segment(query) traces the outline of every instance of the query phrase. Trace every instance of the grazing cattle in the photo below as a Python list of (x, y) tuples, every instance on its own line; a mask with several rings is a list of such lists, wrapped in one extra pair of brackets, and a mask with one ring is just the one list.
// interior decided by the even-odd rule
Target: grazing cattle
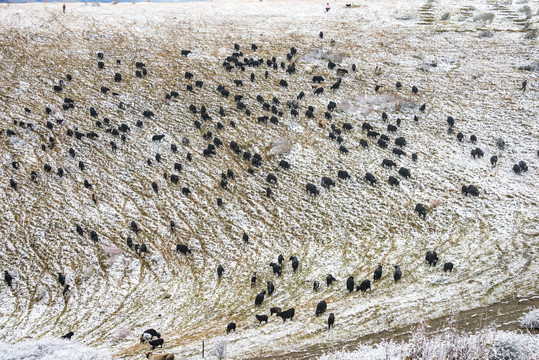
[(419, 93), (418, 92), (418, 88), (414, 85), (413, 87), (412, 85), (412, 92), (415, 94)]
[(160, 141), (166, 136), (164, 135), (155, 135), (152, 137), (152, 141)]
[(121, 74), (117, 73), (116, 72), (114, 76), (114, 80), (115, 82), (119, 82), (123, 79), (122, 78)]
[(279, 167), (283, 168), (284, 169), (290, 169), (290, 164), (285, 160), (281, 160), (279, 163)]
[(352, 292), (354, 289), (354, 278), (353, 276), (349, 276), (349, 278), (347, 280), (346, 286), (349, 293), (353, 293)]
[(399, 89), (403, 86), (402, 85), (401, 82), (397, 81), (399, 82), (396, 82), (396, 88)]
[[(342, 68), (338, 68), (340, 69), (337, 69), (336, 74), (337, 72), (337, 76), (345, 76), (343, 75), (348, 74), (348, 70)], [(340, 80), (339, 83), (340, 85)]]
[(153, 351), (156, 347), (163, 347), (164, 341), (162, 338), (157, 338), (159, 339), (151, 340), (150, 339), (149, 344), (152, 348)]
[(453, 127), (455, 123), (454, 118), (452, 116), (448, 116), (447, 119), (447, 124), (450, 126), (448, 127)]
[(192, 52), (189, 50), (181, 50), (181, 55), (183, 56), (187, 56)]
[(338, 174), (338, 178), (341, 179), (346, 180), (351, 178), (348, 172), (344, 170), (339, 170), (337, 176)]
[(217, 273), (219, 280), (222, 276), (224, 271), (224, 267), (223, 269), (222, 265), (219, 265), (217, 269)]
[(387, 159), (383, 159), (382, 164), (383, 167), (389, 167), (387, 168), (396, 167), (396, 163), (391, 160)]
[(106, 64), (102, 61), (98, 61), (98, 62), (97, 64), (99, 69), (103, 69), (105, 65)]
[(462, 142), (464, 137), (463, 133), (461, 132), (460, 131), (457, 135), (457, 137), (458, 141)]
[(325, 300), (321, 300), (317, 305), (315, 313), (316, 316), (318, 316), (324, 313), (327, 309), (327, 304)]
[(326, 283), (328, 287), (335, 281), (337, 280), (330, 274), (328, 274), (326, 278)]
[(249, 238), (248, 234), (244, 232), (242, 236), (242, 240), (243, 238), (244, 243), (248, 243), (249, 239)]
[(288, 319), (293, 320), (293, 318), (295, 314), (295, 310), (296, 309), (292, 308), (285, 311), (282, 311), (276, 314), (283, 319), (283, 323)]
[(397, 127), (391, 124), (388, 124), (387, 129), (388, 132), (395, 132), (397, 131)]
[(266, 295), (266, 290), (262, 290), (259, 294), (256, 295), (255, 302), (255, 306), (260, 306), (262, 303), (264, 299), (265, 293)]
[(71, 331), (61, 337), (61, 339), (64, 339), (71, 340), (71, 337), (75, 334), (73, 333), (75, 332)]
[(12, 179), (10, 179), (10, 186), (16, 191), (18, 187), (18, 186), (17, 182)]
[(370, 280), (366, 279), (367, 280), (362, 281), (360, 285), (356, 288), (356, 292), (357, 291), (361, 290), (362, 293), (364, 293), (368, 290), (371, 290), (371, 285)]
[(418, 203), (415, 208), (414, 211), (417, 212), (419, 217), (421, 217), (422, 216), (425, 220), (426, 216), (426, 210), (422, 204), (420, 203)]
[(148, 110), (144, 110), (146, 111), (143, 111), (143, 116), (146, 118), (150, 118), (154, 116), (155, 116), (153, 112)]
[(186, 79), (190, 80), (193, 76), (193, 74), (189, 72), (185, 72), (185, 75), (184, 75)]
[(95, 243), (96, 242), (100, 239), (98, 239), (98, 234), (93, 230), (91, 232), (90, 230), (90, 235), (91, 241), (92, 239)]
[(400, 280), (402, 277), (402, 272), (399, 265), (395, 265), (394, 277), (394, 281), (396, 282)]
[(175, 355), (171, 353), (159, 354), (153, 354), (149, 352), (146, 354), (146, 358), (149, 360), (173, 360), (175, 359)]
[(135, 232), (136, 233), (138, 233), (139, 230), (137, 225), (135, 221), (131, 221), (130, 226), (131, 230)]
[(220, 208), (221, 206), (222, 208), (223, 202), (221, 198), (217, 198), (217, 204)]
[(277, 314), (281, 312), (281, 308), (279, 307), (273, 307), (271, 308), (270, 309), (270, 316), (274, 315), (272, 314)]
[(372, 125), (366, 122), (363, 122), (362, 126), (362, 130), (372, 131), (371, 130), (373, 129)]
[(277, 178), (272, 174), (268, 174), (266, 178), (266, 181), (270, 183), (275, 184), (277, 183)]
[(389, 176), (388, 181), (390, 185), (397, 186), (400, 184), (400, 181), (396, 178), (392, 176)]
[(62, 273), (58, 273), (58, 280), (62, 286), (65, 286), (65, 277)]
[(416, 153), (412, 153), (412, 161), (417, 161), (417, 159), (418, 157)]
[(267, 284), (267, 290), (268, 296), (272, 295), (272, 294), (275, 290), (274, 284), (270, 281), (268, 281)]
[(469, 194), (476, 197), (479, 196), (479, 191), (476, 186), (472, 185), (469, 185), (467, 189), (467, 194), (465, 195)]
[(331, 101), (330, 101), (327, 106), (327, 110), (329, 111), (333, 111), (336, 107), (337, 106), (335, 102)]
[(388, 116), (386, 112), (382, 112), (382, 120), (385, 122), (387, 120)]
[(251, 277), (251, 287), (254, 287), (256, 283), (257, 275), (256, 277), (256, 272), (253, 272), (252, 276)]
[(377, 269), (374, 272), (373, 281), (376, 281), (381, 279), (382, 275), (382, 265), (379, 265)]
[(476, 156), (479, 158), (483, 157), (484, 153), (480, 148), (476, 148), (471, 151), (471, 154), (474, 159), (476, 158)]
[(297, 258), (298, 257), (292, 256), (288, 259), (291, 261), (292, 261), (292, 266), (293, 272), (296, 272), (298, 268), (299, 264), (299, 262)]
[(513, 167), (513, 171), (517, 174), (521, 174), (521, 167), (517, 164), (516, 163)]
[(427, 251), (425, 258), (426, 262), (430, 265), (428, 266), (436, 266), (438, 259), (438, 255), (437, 257), (436, 251), (430, 252), (432, 251)]
[(518, 164), (521, 169), (522, 172), (526, 172), (528, 171), (528, 167), (526, 163), (527, 162), (525, 162), (521, 160)]
[(321, 76), (314, 76), (312, 79), (312, 81), (316, 83), (320, 83), (324, 81), (324, 78)]
[(323, 93), (324, 89), (323, 87), (318, 87), (320, 88), (316, 88), (314, 91), (315, 96), (316, 95), (321, 95), (319, 94)]
[(328, 67), (331, 71), (332, 70), (336, 67), (336, 64), (331, 61), (329, 61), (328, 63)]
[(365, 180), (366, 181), (370, 183), (373, 187), (376, 184), (377, 180), (372, 173), (367, 172), (364, 178)]
[(471, 135), (470, 137), (470, 141), (475, 144), (477, 141), (477, 137), (475, 135)]
[(152, 188), (154, 191), (154, 192), (158, 193), (158, 184), (156, 182), (152, 182)]
[(334, 313), (330, 313), (329, 317), (328, 318), (328, 331), (332, 328), (330, 327), (334, 327), (335, 317)]
[(380, 133), (375, 131), (369, 130), (367, 133), (367, 137), (377, 138), (380, 134)]
[(402, 147), (406, 146), (406, 140), (402, 137), (400, 137), (395, 139), (395, 145), (396, 145), (402, 148)]
[(234, 80), (234, 82), (237, 87), (242, 86), (243, 86), (243, 81), (241, 80)]
[(271, 188), (267, 187), (266, 190), (266, 196), (269, 198), (271, 198), (272, 194), (272, 192)]
[(490, 162), (492, 166), (496, 166), (498, 160), (498, 156), (495, 155), (490, 158)]
[(283, 87), (288, 87), (288, 85), (287, 81), (283, 80), (282, 78), (279, 83), (280, 86)]
[(406, 154), (402, 149), (398, 148), (393, 148), (393, 154), (397, 155), (399, 158), (402, 154), (403, 155), (405, 156)]
[(232, 322), (228, 324), (227, 327), (226, 333), (228, 334), (229, 332), (234, 331), (235, 333), (236, 328), (236, 324), (233, 322)]
[(279, 277), (280, 277), (282, 273), (282, 269), (281, 265), (279, 265), (274, 263), (270, 263), (270, 266), (272, 266), (273, 272), (275, 274)]
[(405, 178), (409, 178), (411, 175), (411, 174), (409, 170), (409, 169), (402, 167), (401, 167), (398, 172), (399, 174)]
[(259, 321), (259, 325), (263, 322), (268, 322), (268, 316), (266, 315), (255, 315), (256, 319)]
[(313, 283), (313, 291), (316, 292), (318, 291), (319, 287), (319, 282), (315, 280)]
[(451, 273), (453, 269), (453, 263), (449, 262), (447, 263), (445, 263), (443, 267), (443, 271), (445, 272), (449, 271)]
[(367, 148), (368, 146), (368, 142), (365, 140), (364, 139), (360, 139), (360, 146), (364, 147), (362, 148)]
[(184, 255), (191, 254), (191, 250), (186, 245), (182, 244), (177, 244), (176, 248), (176, 252), (184, 254)]
[(331, 178), (327, 177), (322, 177), (321, 184), (324, 187), (328, 189), (332, 186), (335, 187), (335, 183)]
[(9, 287), (13, 286), (12, 285), (12, 281), (13, 279), (12, 277), (6, 269), (4, 272), (4, 278)]
[(339, 148), (339, 151), (344, 154), (348, 153), (349, 152), (347, 148), (345, 146), (341, 145)]
[(319, 191), (315, 185), (311, 183), (307, 183), (306, 186), (307, 193), (310, 195), (315, 195), (313, 196), (319, 195)]

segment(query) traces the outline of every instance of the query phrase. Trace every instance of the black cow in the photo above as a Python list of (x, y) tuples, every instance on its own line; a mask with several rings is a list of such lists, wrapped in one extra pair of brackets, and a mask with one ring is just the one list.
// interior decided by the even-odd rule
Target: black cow
[(377, 138), (380, 134), (380, 133), (375, 131), (369, 130), (367, 133), (367, 137)]
[(314, 91), (314, 94), (317, 95), (319, 95), (323, 93), (324, 92), (324, 88), (322, 87), (318, 87), (320, 88), (316, 88)]
[(371, 285), (370, 280), (366, 279), (367, 280), (362, 281), (360, 285), (357, 288), (356, 286), (356, 291), (362, 290), (360, 291), (363, 293), (365, 293), (367, 289), (370, 290), (371, 290)]
[(405, 156), (406, 154), (402, 149), (398, 148), (393, 148), (393, 154), (397, 155), (399, 158), (402, 154), (403, 155)]
[(453, 269), (453, 263), (449, 262), (444, 264), (443, 271), (445, 272), (449, 271), (451, 273)]
[(402, 272), (399, 265), (395, 265), (394, 277), (394, 281), (396, 282), (400, 280), (402, 277)]
[(183, 56), (187, 56), (191, 53), (193, 53), (189, 50), (181, 50), (181, 55)]
[(275, 290), (274, 284), (270, 281), (268, 281), (267, 284), (267, 290), (268, 296), (272, 295), (272, 294)]
[(366, 140), (362, 139), (360, 139), (360, 144), (363, 148), (367, 148), (368, 146), (368, 142)]
[(272, 266), (273, 272), (275, 274), (279, 277), (280, 277), (282, 273), (282, 269), (281, 265), (279, 265), (274, 263), (270, 263), (270, 266)]
[(364, 178), (367, 182), (369, 182), (373, 187), (376, 184), (377, 180), (372, 173), (368, 172), (367, 172)]
[(69, 332), (61, 337), (61, 339), (64, 339), (71, 340), (71, 337), (74, 336), (74, 332), (72, 331)]
[(292, 266), (293, 272), (296, 272), (298, 268), (299, 264), (299, 262), (297, 258), (298, 257), (292, 256), (288, 259), (292, 261)]
[(279, 83), (280, 86), (283, 87), (288, 87), (288, 85), (287, 81), (283, 80), (282, 78)]
[(227, 327), (226, 333), (228, 334), (230, 331), (234, 331), (235, 333), (236, 328), (236, 324), (233, 322), (232, 322), (228, 324)]
[(389, 124), (388, 123), (387, 130), (389, 132), (395, 132), (397, 131), (397, 127), (395, 125)]
[(328, 318), (328, 331), (332, 328), (330, 327), (334, 327), (335, 317), (334, 313), (330, 313), (329, 317)]
[(374, 272), (373, 281), (380, 280), (382, 276), (382, 265), (379, 265), (377, 269)]
[(12, 281), (13, 279), (12, 277), (6, 269), (4, 272), (4, 278), (9, 287), (13, 286), (12, 285)]
[(382, 164), (383, 167), (389, 167), (387, 168), (396, 167), (396, 163), (391, 160), (387, 159), (383, 159)]
[(319, 287), (319, 282), (315, 280), (313, 283), (313, 291), (316, 292), (318, 291)]
[(262, 290), (259, 294), (256, 295), (255, 302), (255, 306), (260, 306), (262, 303), (264, 299), (265, 293), (266, 295), (266, 290)]
[(328, 274), (326, 278), (326, 283), (328, 287), (335, 281), (337, 280), (330, 274)]
[(277, 313), (277, 316), (281, 317), (283, 319), (283, 323), (288, 319), (293, 320), (293, 318), (295, 314), (295, 309), (293, 308)]
[[(345, 146), (341, 145), (339, 148), (339, 151), (344, 154), (348, 153), (349, 152), (347, 148)], [(337, 140), (339, 140), (338, 138)]]
[(400, 147), (402, 148), (402, 147), (406, 146), (406, 140), (402, 137), (400, 137), (395, 139), (395, 144)]
[(314, 196), (319, 195), (319, 191), (315, 185), (311, 183), (307, 183), (306, 186), (307, 193)]
[(354, 278), (353, 276), (349, 276), (349, 278), (347, 280), (346, 286), (349, 293), (353, 293), (352, 292), (354, 289)]
[(191, 254), (191, 250), (188, 247), (188, 246), (181, 244), (177, 244), (176, 249), (176, 251), (185, 255), (190, 254)]
[(475, 159), (477, 155), (477, 157), (480, 158), (484, 156), (484, 152), (479, 148), (478, 148), (471, 150), (471, 154), (474, 159)]
[(263, 322), (268, 322), (268, 316), (266, 315), (255, 315), (256, 319), (259, 321), (259, 325)]
[(362, 130), (372, 131), (371, 130), (373, 129), (372, 125), (368, 124), (370, 123), (364, 122), (363, 122), (362, 126)]
[(498, 160), (498, 156), (494, 155), (490, 158), (490, 161), (492, 166), (496, 166)]
[(315, 313), (316, 316), (320, 316), (319, 315), (324, 313), (327, 309), (327, 304), (325, 300), (321, 300), (317, 305)]
[(324, 81), (324, 78), (321, 76), (313, 76), (312, 81), (316, 83), (320, 83)]
[(331, 178), (327, 177), (322, 177), (321, 184), (324, 187), (329, 189), (331, 185), (332, 186), (335, 187), (335, 183)]
[(348, 172), (344, 170), (339, 170), (337, 176), (338, 174), (338, 178), (341, 179), (346, 180), (351, 178)]
[(436, 266), (438, 259), (438, 257), (436, 251), (430, 252), (432, 251), (427, 251), (425, 258), (426, 262), (430, 265), (428, 266)]
[(398, 172), (399, 174), (405, 178), (409, 178), (411, 175), (411, 174), (409, 170), (409, 169), (402, 167), (401, 167)]
[(156, 347), (163, 347), (164, 341), (162, 338), (157, 338), (159, 339), (151, 340), (150, 339), (149, 344), (152, 348), (153, 351)]
[(526, 172), (528, 171), (528, 167), (526, 163), (527, 162), (525, 162), (521, 160), (518, 164), (521, 169), (522, 172)]
[(417, 212), (419, 217), (423, 216), (424, 220), (426, 217), (426, 210), (423, 205), (424, 204), (418, 203), (415, 208), (414, 211)]
[(271, 174), (268, 174), (266, 178), (266, 181), (270, 183), (275, 184), (277, 183), (277, 179), (275, 175)]

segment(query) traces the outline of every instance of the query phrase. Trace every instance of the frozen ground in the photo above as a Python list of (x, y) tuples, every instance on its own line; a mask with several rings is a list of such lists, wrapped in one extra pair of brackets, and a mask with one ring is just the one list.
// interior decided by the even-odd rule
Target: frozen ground
[[(62, 335), (73, 329), (80, 343), (109, 350), (121, 358), (140, 358), (148, 346), (138, 344), (139, 333), (150, 326), (162, 331), (166, 349), (190, 359), (198, 355), (202, 338), (210, 349), (231, 321), (237, 322), (237, 332), (227, 336), (230, 358), (284, 354), (317, 343), (343, 341), (511, 298), (537, 293), (539, 216), (538, 204), (539, 86), (538, 6), (536, 2), (452, 1), (368, 1), (348, 7), (338, 1), (327, 14), (322, 3), (306, 1), (227, 1), (172, 4), (69, 5), (65, 16), (59, 4), (0, 5), (0, 179), (0, 265), (14, 276), (13, 287), (0, 286), (0, 342)], [(237, 42), (247, 57), (285, 59), (291, 46), (298, 48), (296, 75), (263, 67), (227, 73), (221, 64)], [(368, 150), (359, 147), (363, 120), (386, 134), (382, 111), (389, 113), (388, 124), (403, 120), (388, 149), (382, 149), (370, 138)], [(384, 265), (384, 277), (369, 294), (346, 294), (346, 278), (352, 274), (359, 281), (370, 277), (378, 264)], [(278, 125), (256, 123), (257, 116), (269, 115), (254, 98), (259, 94), (267, 100), (279, 97), (284, 114)], [(295, 320), (284, 324), (273, 316), (267, 325), (258, 326), (253, 315), (268, 312), (271, 306), (296, 307)], [(125, 122), (130, 128), (125, 143), (96, 125), (88, 113), (91, 105), (115, 127)], [(261, 153), (264, 165), (248, 175), (248, 163), (226, 146), (232, 139), (247, 151)], [(273, 278), (269, 265), (280, 254), (299, 257), (299, 271), (294, 275), (287, 260), (282, 278)], [(349, 154), (339, 154), (337, 143), (328, 139), (330, 123), (341, 127), (344, 121), (355, 127), (342, 135)], [(454, 262), (454, 273), (443, 276), (440, 267), (428, 268), (424, 262), (425, 251), (436, 249), (442, 262)], [(331, 176), (338, 185), (313, 199), (304, 192), (307, 181), (319, 185), (322, 176)], [(214, 158), (205, 158), (203, 132), (210, 130), (225, 143)], [(328, 301), (328, 311), (336, 314), (336, 328), (326, 332), (326, 315), (316, 319), (313, 310), (320, 299)], [(329, 58), (350, 71), (336, 92), (328, 90), (338, 77), (325, 66)], [(190, 104), (205, 104), (212, 119), (196, 129), (192, 122), (201, 118), (187, 111)], [(255, 310), (254, 298), (268, 280), (275, 282), (276, 292)], [(408, 181), (379, 164), (386, 157), (411, 170)], [(300, 117), (292, 118), (284, 104), (302, 91), (308, 95), (300, 102)], [(147, 245), (150, 251), (143, 259), (125, 245), (127, 236)], [(57, 279), (57, 272), (64, 272), (73, 292), (66, 306)], [(66, 135), (67, 129), (98, 132), (99, 139), (80, 141)], [(390, 153), (397, 135), (407, 138), (406, 157), (398, 158)], [(317, 126), (330, 99), (339, 105), (324, 129)], [(325, 92), (319, 98), (311, 92), (312, 75), (323, 75)], [(416, 203), (428, 204), (439, 201), (423, 221), (413, 211)], [(463, 144), (447, 132), (446, 117), (455, 117), (455, 131), (466, 134)], [(184, 165), (177, 186), (162, 176), (172, 172), (175, 161)], [(220, 173), (230, 168), (237, 174), (226, 189), (219, 188)], [(475, 184), (482, 193), (477, 199), (460, 195), (463, 184)], [(234, 94), (243, 94), (252, 117), (235, 109)], [(73, 78), (59, 95), (51, 88), (69, 72)], [(275, 143), (284, 138), (293, 145), (289, 151), (275, 156)], [(520, 160), (526, 161), (530, 170), (519, 177), (510, 170)], [(135, 77), (135, 61), (145, 62), (149, 74), (141, 79)], [(193, 254), (185, 257), (174, 252), (176, 243), (189, 244)], [(391, 267), (401, 264), (403, 279), (394, 285)], [(216, 93), (217, 84), (224, 84), (232, 94), (227, 100)], [(374, 188), (362, 180), (367, 170), (379, 179)], [(64, 96), (74, 99), (75, 108), (64, 112), (61, 108)], [(483, 159), (473, 160), (469, 151), (478, 146), (486, 153)], [(328, 289), (323, 280), (331, 272), (339, 281)], [(346, 181), (337, 179), (337, 170), (347, 170), (353, 178)], [(226, 268), (224, 278), (218, 283), (215, 271), (220, 263)], [(387, 184), (389, 174), (402, 180), (398, 189)], [(253, 271), (258, 272), (258, 285), (251, 290), (248, 282)], [(34, 123), (34, 131), (14, 125), (14, 120)], [(96, 53), (105, 53), (105, 69), (98, 69)], [(189, 93), (185, 88), (198, 79), (205, 85)], [(304, 116), (308, 104), (316, 107), (314, 120)], [(276, 168), (282, 158), (292, 163), (289, 171)], [(170, 90), (181, 93), (175, 101), (164, 101)], [(278, 184), (266, 184), (266, 174), (275, 173)], [(157, 114), (152, 121), (142, 118), (144, 109)], [(128, 226), (135, 219), (141, 231), (135, 235)], [(246, 246), (240, 238), (245, 230), (253, 240)], [(88, 236), (91, 229), (100, 234), (97, 245)], [(321, 281), (320, 292), (312, 293), (312, 280)], [(100, 94), (103, 84), (120, 95)], [(160, 144), (150, 140), (154, 134), (167, 135)], [(504, 151), (496, 147), (497, 137), (508, 143)], [(495, 153), (500, 160), (494, 169), (488, 160)], [(40, 150), (54, 136), (54, 149)], [(116, 71), (124, 76), (120, 84), (112, 81)], [(290, 82), (287, 90), (278, 86), (280, 78)], [(81, 238), (74, 226), (80, 223), (86, 234)], [(244, 88), (235, 88), (233, 79), (243, 79)], [(54, 115), (45, 115), (45, 106), (58, 109)], [(523, 79), (529, 80), (525, 94), (519, 89)], [(193, 193), (187, 198), (180, 191), (186, 185)], [(479, 137), (476, 146), (468, 141), (471, 133)], [(267, 185), (273, 190), (273, 199), (264, 196)], [(10, 178), (18, 182), (18, 192), (10, 188)], [(182, 48), (194, 51), (187, 57), (180, 57)], [(222, 119), (217, 112), (222, 105), (228, 115)], [(37, 183), (30, 181), (30, 171), (37, 171)], [(185, 70), (195, 74), (191, 81), (184, 79)], [(151, 182), (159, 184), (159, 195), (152, 191)], [(170, 152), (170, 143), (178, 144), (178, 153)], [(66, 170), (62, 178), (55, 174), (59, 166)], [(84, 173), (77, 166), (79, 160), (87, 164)], [(53, 173), (43, 171), (45, 162), (52, 166)], [(255, 54), (249, 49), (252, 42), (260, 47)], [(224, 200), (223, 208), (216, 207), (217, 196)], [(82, 186), (85, 179), (94, 185), (90, 190)], [(176, 222), (176, 232), (170, 232), (169, 221)], [(163, 156), (160, 164), (154, 160), (156, 151)], [(52, 131), (45, 127), (47, 120), (55, 123)], [(71, 147), (77, 152), (74, 160), (67, 152)], [(15, 131), (16, 136), (6, 137), (7, 128)], [(416, 96), (410, 90), (412, 84), (420, 89)], [(249, 81), (251, 71), (257, 75), (254, 84)], [(397, 80), (403, 83), (403, 90), (395, 90)], [(185, 160), (187, 152), (193, 153), (193, 162)], [(143, 128), (135, 127), (136, 120), (144, 120)], [(190, 145), (182, 145), (182, 136), (190, 139)], [(375, 66), (381, 66), (382, 74), (374, 75)], [(217, 120), (226, 126), (217, 131)], [(119, 146), (113, 153), (110, 140)], [(417, 111), (426, 102), (426, 112)], [(410, 160), (415, 151), (420, 160)], [(18, 171), (10, 164), (19, 161)]]

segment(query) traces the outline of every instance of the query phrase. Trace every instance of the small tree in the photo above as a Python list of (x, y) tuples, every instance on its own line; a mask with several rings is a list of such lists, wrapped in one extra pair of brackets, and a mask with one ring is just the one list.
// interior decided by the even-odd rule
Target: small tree
[(215, 356), (220, 360), (225, 359), (226, 354), (226, 350), (228, 343), (229, 342), (225, 339), (221, 338), (217, 338), (215, 342), (214, 346), (210, 354)]

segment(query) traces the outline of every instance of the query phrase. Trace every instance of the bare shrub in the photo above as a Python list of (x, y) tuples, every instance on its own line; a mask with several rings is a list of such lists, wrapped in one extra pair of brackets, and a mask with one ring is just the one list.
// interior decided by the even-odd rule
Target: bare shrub
[(127, 339), (132, 333), (132, 329), (126, 328), (127, 327), (123, 327), (115, 330), (112, 336), (115, 341), (121, 341)]
[(488, 13), (488, 12), (486, 13), (482, 13), (474, 17), (474, 22), (480, 21), (492, 23), (491, 22), (494, 20), (495, 16), (493, 13)]
[(278, 138), (277, 138), (272, 141), (271, 149), (269, 150), (270, 154), (276, 156), (284, 154), (289, 152), (292, 148), (294, 144), (293, 140), (290, 138), (286, 136), (282, 136)]
[(539, 34), (539, 31), (537, 29), (533, 29), (528, 31), (527, 31), (523, 38), (527, 39), (532, 40), (537, 38)]
[(221, 338), (217, 338), (214, 345), (212, 350), (210, 352), (211, 355), (215, 356), (220, 360), (225, 359), (226, 354), (226, 350), (228, 343), (227, 339)]
[(490, 31), (487, 30), (483, 30), (478, 32), (478, 36), (481, 38), (491, 38), (493, 37), (493, 33)]
[(441, 16), (441, 20), (444, 21), (449, 20), (451, 16), (452, 15), (448, 12), (445, 13)]
[(528, 329), (538, 330), (539, 328), (539, 309), (535, 309), (530, 312), (524, 315), (520, 322), (521, 326)]

